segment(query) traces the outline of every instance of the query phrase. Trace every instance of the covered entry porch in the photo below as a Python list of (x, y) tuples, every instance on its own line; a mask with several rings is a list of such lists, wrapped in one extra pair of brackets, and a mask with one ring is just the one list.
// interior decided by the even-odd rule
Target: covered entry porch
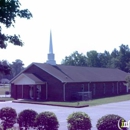
[[(11, 90), (13, 95), (13, 98), (18, 99), (23, 99), (38, 100), (47, 100), (48, 96), (48, 91), (47, 91), (48, 89), (47, 82), (43, 81), (37, 77), (33, 74), (27, 73), (22, 73), (21, 75), (16, 78), (13, 82), (11, 86)], [(14, 90), (15, 92), (15, 93), (13, 92)]]

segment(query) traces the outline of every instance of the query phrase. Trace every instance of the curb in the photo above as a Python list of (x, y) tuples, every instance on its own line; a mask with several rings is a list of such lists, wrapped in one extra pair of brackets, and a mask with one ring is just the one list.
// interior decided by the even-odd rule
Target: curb
[(45, 105), (54, 106), (65, 107), (78, 108), (89, 107), (89, 105), (76, 106), (64, 105), (66, 106), (62, 105), (57, 105), (44, 103), (36, 102), (26, 102), (14, 100), (14, 101), (11, 102), (16, 103), (21, 103), (32, 104)]

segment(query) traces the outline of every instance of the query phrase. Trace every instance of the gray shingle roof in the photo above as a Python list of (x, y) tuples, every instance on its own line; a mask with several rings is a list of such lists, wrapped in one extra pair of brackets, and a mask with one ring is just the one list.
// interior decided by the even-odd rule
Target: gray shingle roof
[(125, 76), (126, 78), (127, 73), (118, 69), (108, 68), (104, 68), (88, 67), (73, 66), (59, 65), (51, 65), (44, 63), (45, 64), (41, 63), (34, 63), (35, 65), (45, 71), (61, 81), (62, 82), (102, 82), (106, 81), (104, 82), (117, 81), (125, 81)]

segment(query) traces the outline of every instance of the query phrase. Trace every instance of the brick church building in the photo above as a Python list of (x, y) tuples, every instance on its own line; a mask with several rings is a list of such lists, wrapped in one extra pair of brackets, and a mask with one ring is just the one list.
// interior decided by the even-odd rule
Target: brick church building
[(90, 98), (99, 98), (103, 97), (119, 95), (126, 94), (128, 93), (128, 88), (125, 84), (125, 78), (127, 75), (127, 73), (122, 71), (118, 69), (107, 68), (85, 67), (75, 66), (57, 65), (55, 60), (55, 56), (53, 52), (52, 40), (52, 36), (50, 32), (50, 43), (49, 50), (48, 59), (46, 63), (34, 63), (30, 64), (27, 68), (20, 73), (10, 81), (11, 85), (11, 97), (12, 97), (16, 99), (26, 99), (35, 100), (46, 101), (44, 100), (53, 101), (66, 101), (83, 100), (87, 100)]

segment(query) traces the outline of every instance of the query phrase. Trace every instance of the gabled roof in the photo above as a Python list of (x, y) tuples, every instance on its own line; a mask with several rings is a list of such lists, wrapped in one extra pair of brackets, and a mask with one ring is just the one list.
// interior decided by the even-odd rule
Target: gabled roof
[[(88, 67), (73, 66), (61, 65), (52, 65), (45, 63), (33, 63), (25, 69), (22, 73), (26, 70), (33, 65), (34, 65), (43, 70), (54, 77), (62, 82), (102, 82), (119, 81), (125, 81), (125, 76), (126, 78), (127, 73), (118, 69), (108, 68), (104, 68)], [(20, 74), (15, 77), (15, 78), (11, 80), (11, 82), (20, 75)]]
[(108, 68), (104, 68), (88, 67), (75, 66), (59, 65), (51, 65), (47, 64), (35, 63), (35, 65), (42, 69), (56, 78), (63, 82), (102, 82), (106, 81), (104, 82), (117, 81), (125, 81), (125, 76), (126, 78), (127, 73), (118, 69)]
[(21, 74), (11, 82), (17, 84), (23, 84), (21, 85), (26, 84), (44, 84), (44, 82), (34, 75), (29, 73), (23, 73)]

